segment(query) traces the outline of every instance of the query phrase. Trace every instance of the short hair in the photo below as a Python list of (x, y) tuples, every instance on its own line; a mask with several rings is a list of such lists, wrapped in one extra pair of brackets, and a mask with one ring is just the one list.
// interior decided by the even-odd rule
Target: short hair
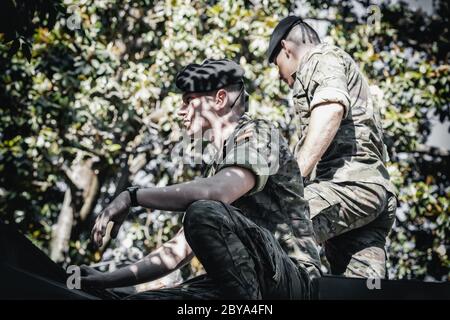
[(305, 44), (317, 44), (321, 43), (320, 39), (316, 31), (309, 25), (305, 22), (302, 21), (294, 26), (289, 32), (285, 39), (287, 41), (293, 42), (298, 46)]

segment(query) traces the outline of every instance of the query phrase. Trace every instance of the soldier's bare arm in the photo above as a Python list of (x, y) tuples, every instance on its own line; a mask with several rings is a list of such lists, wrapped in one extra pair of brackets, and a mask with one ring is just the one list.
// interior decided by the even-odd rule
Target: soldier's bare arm
[(330, 102), (317, 105), (311, 112), (310, 121), (308, 131), (303, 144), (297, 155), (297, 159), (302, 175), (306, 177), (310, 175), (312, 171), (327, 149), (329, 147), (337, 132), (344, 114), (344, 107), (339, 103)]
[(139, 261), (126, 267), (122, 268), (110, 273), (103, 273), (86, 266), (81, 266), (82, 272), (81, 282), (83, 287), (88, 287), (111, 288), (129, 286), (158, 279), (182, 267), (190, 261), (194, 255), (184, 236), (184, 230), (182, 229), (171, 239)]
[(229, 167), (219, 171), (216, 175), (209, 178), (198, 178), (192, 181), (186, 183), (174, 185), (162, 188), (152, 188), (140, 189), (137, 193), (137, 197), (138, 203), (142, 206), (150, 208), (175, 211), (184, 211), (193, 202), (197, 200), (215, 200), (227, 203), (232, 203), (252, 189), (255, 184), (255, 179), (254, 174), (245, 168), (237, 167)]
[[(233, 166), (219, 171), (216, 175), (208, 178), (199, 178), (187, 183), (178, 184), (166, 187), (155, 187), (139, 189), (137, 193), (137, 202), (143, 207), (154, 209), (173, 211), (185, 211), (190, 204), (197, 200), (213, 200), (231, 203), (247, 193), (255, 186), (256, 180), (254, 174), (247, 169), (241, 167)], [(131, 204), (131, 200), (128, 192), (123, 192), (98, 216), (91, 235), (92, 239), (97, 246), (101, 246), (103, 242), (102, 238), (105, 236), (108, 223), (113, 220), (114, 224), (111, 233), (113, 239), (117, 234), (121, 225), (127, 216)]]

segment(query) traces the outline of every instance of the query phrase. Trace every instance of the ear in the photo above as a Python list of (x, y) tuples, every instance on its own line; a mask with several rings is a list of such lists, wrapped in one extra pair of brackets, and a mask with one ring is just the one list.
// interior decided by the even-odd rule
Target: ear
[(286, 40), (281, 40), (280, 45), (281, 43), (281, 48), (284, 49), (284, 53), (288, 59), (292, 53), (291, 46)]
[(219, 89), (216, 94), (216, 106), (218, 106), (218, 108), (223, 108), (226, 104), (228, 100), (228, 96), (226, 91), (223, 89)]

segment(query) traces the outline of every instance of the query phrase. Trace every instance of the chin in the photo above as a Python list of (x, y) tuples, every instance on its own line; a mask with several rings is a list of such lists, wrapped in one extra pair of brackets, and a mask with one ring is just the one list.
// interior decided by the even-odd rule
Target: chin
[(291, 90), (294, 86), (295, 80), (292, 78), (288, 80), (287, 83), (290, 89), (291, 87)]

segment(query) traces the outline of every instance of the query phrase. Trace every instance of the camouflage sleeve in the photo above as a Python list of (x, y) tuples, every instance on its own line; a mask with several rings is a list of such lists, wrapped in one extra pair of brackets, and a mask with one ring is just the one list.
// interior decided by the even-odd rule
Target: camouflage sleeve
[(265, 186), (268, 179), (270, 168), (270, 155), (268, 151), (270, 148), (270, 128), (260, 124), (253, 122), (251, 124), (243, 127), (232, 137), (232, 141), (229, 141), (230, 146), (227, 146), (226, 155), (223, 160), (218, 166), (217, 171), (230, 166), (236, 166), (248, 169), (255, 175), (256, 181), (254, 188), (246, 195), (250, 195), (261, 191)]
[(345, 72), (345, 67), (343, 59), (334, 52), (330, 50), (320, 55), (317, 55), (313, 58), (316, 59), (315, 67), (311, 72), (310, 77), (309, 94), (312, 98), (310, 105), (311, 112), (316, 106), (324, 103), (331, 102), (340, 103), (344, 108), (344, 118), (347, 116), (350, 105), (350, 99), (347, 84), (347, 78)]

